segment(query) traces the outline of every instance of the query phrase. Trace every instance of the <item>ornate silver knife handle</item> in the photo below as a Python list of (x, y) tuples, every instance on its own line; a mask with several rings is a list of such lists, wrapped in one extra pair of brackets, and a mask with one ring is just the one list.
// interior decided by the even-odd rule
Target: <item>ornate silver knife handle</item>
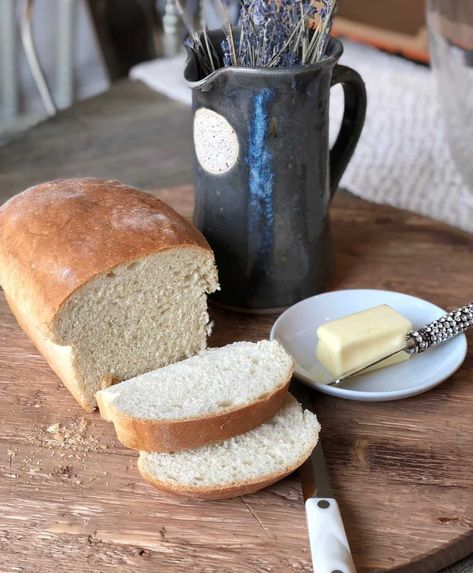
[(464, 332), (473, 325), (473, 302), (456, 309), (418, 330), (407, 335), (407, 349), (411, 354), (420, 353), (457, 335)]

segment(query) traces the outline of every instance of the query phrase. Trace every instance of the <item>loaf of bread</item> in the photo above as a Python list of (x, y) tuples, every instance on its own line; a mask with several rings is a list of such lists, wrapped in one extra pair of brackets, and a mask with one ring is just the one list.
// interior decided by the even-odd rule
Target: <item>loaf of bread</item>
[(220, 442), (193, 449), (170, 453), (141, 452), (138, 464), (138, 469), (144, 478), (159, 489), (183, 496), (204, 499), (223, 499), (253, 493), (287, 476), (300, 466), (309, 456), (317, 442), (320, 429), (316, 416), (308, 410), (303, 411), (301, 406), (291, 395), (287, 395), (281, 409), (269, 420), (251, 431)]
[(85, 409), (92, 410), (96, 406), (95, 393), (117, 381), (127, 379), (188, 357), (205, 348), (208, 323), (206, 294), (218, 289), (217, 274), (213, 254), (204, 237), (189, 223), (157, 198), (117, 182), (89, 178), (60, 180), (38, 185), (14, 197), (0, 208), (0, 282), (8, 302), (19, 323), (73, 395)]
[(286, 396), (293, 369), (293, 360), (277, 341), (264, 340), (259, 342), (237, 342), (221, 348), (208, 349), (193, 357), (120, 383), (98, 392), (96, 396), (101, 415), (114, 423), (118, 438), (122, 444), (133, 449), (166, 452), (197, 447), (244, 433), (259, 425), (277, 412)]

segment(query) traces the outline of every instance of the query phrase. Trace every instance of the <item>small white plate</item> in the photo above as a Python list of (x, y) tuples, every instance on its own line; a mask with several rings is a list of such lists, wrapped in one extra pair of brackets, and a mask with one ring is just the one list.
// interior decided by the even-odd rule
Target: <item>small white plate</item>
[(306, 299), (290, 307), (277, 319), (272, 328), (270, 338), (278, 340), (295, 359), (295, 376), (310, 386), (324, 393), (352, 400), (371, 401), (383, 401), (401, 399), (424, 392), (439, 384), (453, 374), (463, 362), (466, 355), (467, 345), (466, 336), (462, 334), (424, 353), (414, 356), (408, 361), (348, 379), (337, 386), (329, 386), (323, 383), (329, 381), (329, 375), (317, 361), (315, 352), (317, 340), (316, 330), (322, 323), (381, 304), (388, 304), (411, 321), (415, 330), (443, 315), (446, 311), (422, 299), (396, 292), (366, 289), (354, 289), (329, 292)]

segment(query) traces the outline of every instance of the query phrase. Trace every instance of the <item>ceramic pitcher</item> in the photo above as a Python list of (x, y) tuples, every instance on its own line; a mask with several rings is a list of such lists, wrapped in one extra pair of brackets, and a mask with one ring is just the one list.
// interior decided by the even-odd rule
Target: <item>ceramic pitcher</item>
[[(190, 47), (184, 76), (193, 89), (194, 181), (196, 196), (194, 223), (206, 237), (215, 252), (221, 287), (213, 300), (221, 305), (248, 312), (268, 312), (280, 310), (302, 299), (320, 292), (329, 286), (333, 265), (328, 213), (330, 202), (359, 138), (365, 117), (366, 95), (363, 81), (353, 69), (336, 64), (343, 51), (341, 41), (330, 39), (325, 59), (315, 64), (290, 68), (264, 68), (224, 67), (203, 78), (197, 58)], [(330, 87), (342, 83), (345, 97), (345, 108), (339, 136), (330, 151), (328, 136)], [(209, 33), (214, 45), (219, 47), (224, 33), (218, 31)]]

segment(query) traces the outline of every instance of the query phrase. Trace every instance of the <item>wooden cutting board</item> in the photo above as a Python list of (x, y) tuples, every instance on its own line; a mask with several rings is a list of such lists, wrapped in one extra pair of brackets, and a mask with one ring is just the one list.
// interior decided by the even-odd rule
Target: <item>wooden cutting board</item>
[[(78, 572), (117, 571), (256, 573), (310, 572), (311, 568), (302, 498), (296, 475), (254, 495), (220, 502), (196, 502), (161, 494), (141, 480), (136, 469), (136, 454), (123, 448), (114, 437), (113, 427), (94, 415), (82, 411), (15, 323), (2, 296), (0, 310), (0, 571), (44, 572), (73, 570)], [(391, 571), (420, 573), (435, 571), (473, 551), (473, 362), (471, 337), (468, 357), (462, 368), (445, 383), (423, 395), (392, 403), (356, 403), (314, 393), (314, 404), (323, 428), (323, 443), (332, 480), (359, 572)], [(396, 290), (423, 297), (447, 309), (473, 299), (472, 237), (431, 220), (391, 208), (372, 205), (341, 193), (332, 206), (333, 231), (337, 253), (337, 273), (332, 289), (367, 287)], [(257, 340), (268, 335), (275, 316), (254, 317), (214, 309), (215, 331), (210, 344), (217, 346), (238, 340)], [(192, 212), (192, 193), (189, 187), (161, 191), (157, 194), (187, 216)]]

